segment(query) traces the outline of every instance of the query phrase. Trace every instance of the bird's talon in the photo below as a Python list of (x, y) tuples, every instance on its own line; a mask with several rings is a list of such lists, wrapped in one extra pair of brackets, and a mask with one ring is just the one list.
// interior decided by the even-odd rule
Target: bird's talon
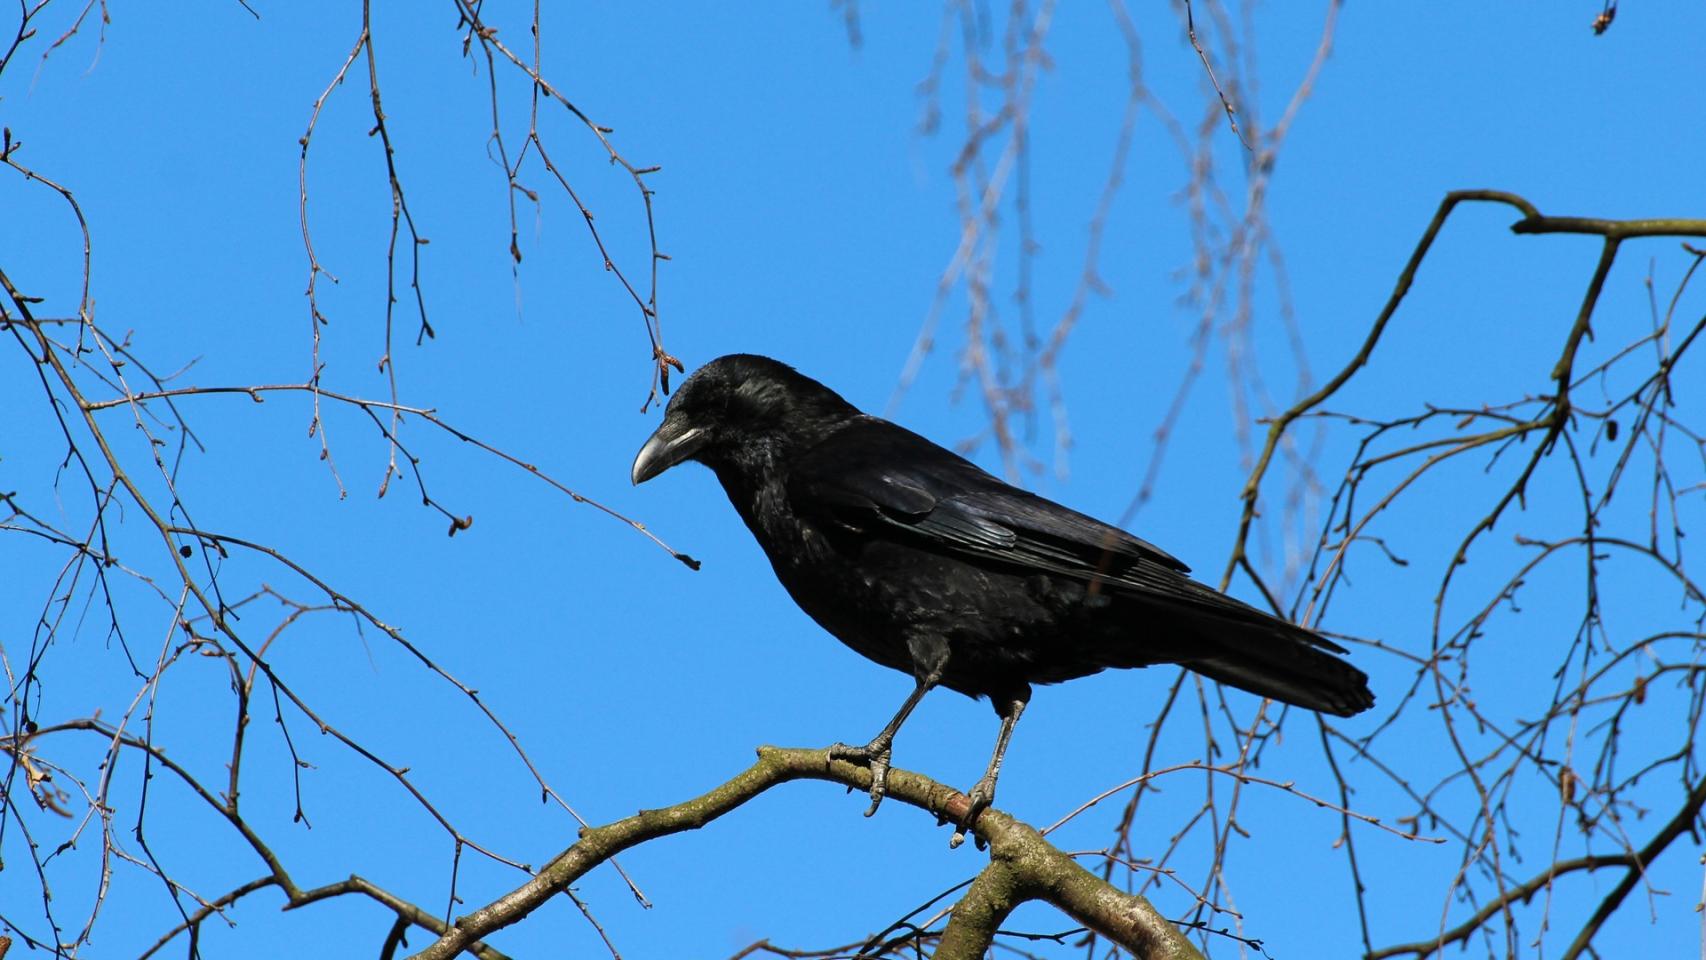
[(886, 793), (886, 789), (879, 789), (873, 785), (870, 795), (871, 797), (871, 804), (864, 812), (863, 816), (868, 818), (874, 816), (878, 809)]
[(838, 742), (831, 745), (828, 749), (828, 755), (831, 760), (843, 760), (857, 764), (868, 763), (869, 757), (867, 748), (851, 746), (844, 743)]
[(869, 817), (875, 814), (886, 794), (886, 779), (889, 768), (890, 748), (878, 742), (863, 746), (852, 746), (839, 742), (829, 746), (828, 753), (831, 760), (842, 760), (867, 767), (871, 771), (872, 781), (870, 789), (871, 804), (863, 815)]
[(872, 777), (872, 782), (870, 790), (871, 804), (864, 814), (868, 818), (875, 814), (886, 794), (886, 781), (889, 765), (883, 756), (872, 757), (869, 765)]
[[(993, 801), (994, 783), (987, 777), (978, 782), (967, 794), (968, 804), (966, 813), (958, 822), (954, 833), (950, 840), (950, 849), (955, 849), (962, 845), (967, 834), (972, 832), (972, 826), (983, 811), (989, 808)], [(977, 849), (985, 849), (987, 843), (981, 836), (973, 834)]]

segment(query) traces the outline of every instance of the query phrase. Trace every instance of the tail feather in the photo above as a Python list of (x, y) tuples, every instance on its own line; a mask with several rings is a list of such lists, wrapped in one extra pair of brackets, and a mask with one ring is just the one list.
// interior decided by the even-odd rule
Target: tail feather
[(1170, 660), (1220, 682), (1289, 704), (1347, 717), (1371, 708), (1375, 701), (1364, 673), (1336, 655), (1347, 653), (1344, 648), (1313, 631), (1280, 619), (1187, 577), (1167, 571), (1122, 594), (1137, 602), (1152, 628), (1143, 632), (1144, 641), (1133, 650), (1148, 663)]
[[(1372, 707), (1375, 701), (1364, 673), (1347, 662), (1317, 648), (1325, 639), (1288, 624), (1273, 620), (1271, 624), (1255, 625), (1221, 623), (1218, 628), (1199, 634), (1202, 640), (1195, 648), (1206, 652), (1181, 660), (1185, 666), (1221, 682), (1289, 704), (1347, 717)], [(1309, 637), (1292, 636), (1292, 631)]]

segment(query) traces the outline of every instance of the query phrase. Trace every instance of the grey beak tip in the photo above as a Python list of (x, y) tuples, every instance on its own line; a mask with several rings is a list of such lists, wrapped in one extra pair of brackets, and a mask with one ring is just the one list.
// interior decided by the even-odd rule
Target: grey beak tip
[(663, 472), (691, 455), (702, 442), (703, 433), (697, 429), (681, 430), (666, 422), (646, 442), (637, 454), (630, 472), (631, 482), (635, 485), (641, 484)]

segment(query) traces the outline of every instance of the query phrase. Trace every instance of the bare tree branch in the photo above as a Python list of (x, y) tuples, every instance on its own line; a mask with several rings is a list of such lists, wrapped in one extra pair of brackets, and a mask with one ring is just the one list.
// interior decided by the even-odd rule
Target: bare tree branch
[[(986, 950), (1007, 911), (1022, 900), (1045, 900), (1140, 957), (1193, 958), (1200, 956), (1188, 940), (1141, 896), (1124, 893), (1093, 876), (1030, 827), (997, 810), (986, 810), (973, 825), (976, 835), (989, 844), (993, 877), (976, 883), (956, 911), (938, 951), (938, 957), (974, 957)], [(470, 943), (524, 918), (600, 863), (632, 846), (674, 833), (702, 828), (774, 786), (801, 779), (825, 780), (863, 791), (870, 787), (869, 769), (829, 758), (829, 751), (760, 747), (758, 761), (741, 774), (699, 797), (602, 826), (583, 829), (580, 840), (557, 856), (524, 885), (455, 921), (452, 929), (412, 960), (449, 960)], [(922, 809), (943, 822), (955, 822), (966, 813), (969, 801), (964, 795), (917, 773), (890, 768), (888, 798)]]

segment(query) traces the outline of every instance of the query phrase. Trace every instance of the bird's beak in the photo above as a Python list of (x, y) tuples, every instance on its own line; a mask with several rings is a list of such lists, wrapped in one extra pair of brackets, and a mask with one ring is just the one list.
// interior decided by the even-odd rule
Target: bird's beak
[(666, 418), (639, 451), (632, 466), (631, 479), (633, 484), (638, 485), (660, 474), (675, 465), (689, 458), (703, 446), (706, 440), (706, 433), (703, 428), (686, 426), (680, 422)]

